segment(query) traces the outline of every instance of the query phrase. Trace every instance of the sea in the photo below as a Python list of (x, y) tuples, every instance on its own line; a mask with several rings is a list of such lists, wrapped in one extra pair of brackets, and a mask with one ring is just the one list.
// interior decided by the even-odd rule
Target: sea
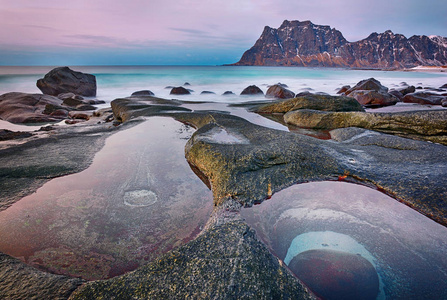
[[(151, 90), (157, 97), (169, 99), (173, 98), (192, 101), (207, 101), (225, 103), (243, 102), (263, 99), (263, 97), (245, 97), (240, 95), (243, 89), (251, 85), (256, 85), (265, 92), (269, 85), (280, 83), (287, 85), (289, 89), (296, 93), (307, 91), (312, 92), (322, 92), (334, 95), (344, 85), (354, 85), (361, 80), (373, 77), (389, 88), (399, 88), (405, 84), (424, 87), (438, 88), (447, 82), (447, 72), (399, 71), (360, 70), (333, 68), (323, 68), (236, 66), (69, 66), (74, 70), (95, 75), (97, 80), (97, 99), (106, 101), (106, 107), (113, 99), (130, 96), (134, 91), (145, 90)], [(11, 92), (42, 93), (36, 86), (36, 81), (56, 66), (0, 66), (0, 94)], [(191, 95), (177, 96), (170, 95), (170, 87), (184, 86), (192, 91)], [(233, 95), (222, 95), (227, 91), (232, 91)], [(204, 91), (213, 92), (206, 94), (200, 94)]]

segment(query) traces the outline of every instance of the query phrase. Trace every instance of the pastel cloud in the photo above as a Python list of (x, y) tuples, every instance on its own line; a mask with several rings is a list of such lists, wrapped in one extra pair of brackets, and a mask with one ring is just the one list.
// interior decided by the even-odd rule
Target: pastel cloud
[[(157, 55), (157, 51), (176, 53), (186, 48), (194, 50), (201, 53), (206, 50), (216, 53), (227, 53), (224, 63), (231, 63), (256, 41), (265, 25), (277, 27), (285, 20), (310, 20), (317, 24), (329, 25), (340, 30), (348, 40), (354, 41), (365, 37), (373, 31), (383, 32), (388, 29), (410, 36), (414, 34), (435, 34), (447, 36), (447, 2), (443, 0), (429, 0), (422, 2), (418, 0), (379, 0), (373, 1), (343, 0), (339, 1), (323, 0), (195, 0), (74, 0), (70, 1), (50, 0), (0, 0), (0, 50), (18, 53), (25, 51), (50, 51), (59, 52), (91, 50), (96, 52), (117, 50), (129, 55), (132, 49)], [(0, 64), (6, 63), (0, 59)]]

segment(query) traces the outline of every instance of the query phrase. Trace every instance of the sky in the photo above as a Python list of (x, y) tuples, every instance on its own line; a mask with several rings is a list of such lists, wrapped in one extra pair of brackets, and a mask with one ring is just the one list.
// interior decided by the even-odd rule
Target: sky
[(318, 25), (328, 25), (341, 31), (347, 41), (356, 41), (367, 37), (370, 33), (391, 30), (409, 37), (413, 35), (436, 35), (447, 36), (447, 0), (441, 0), (277, 0), (60, 0), (0, 0), (0, 65), (201, 65), (219, 65), (237, 62), (245, 51), (251, 47), (259, 37), (266, 25), (277, 29), (284, 20), (309, 20)]

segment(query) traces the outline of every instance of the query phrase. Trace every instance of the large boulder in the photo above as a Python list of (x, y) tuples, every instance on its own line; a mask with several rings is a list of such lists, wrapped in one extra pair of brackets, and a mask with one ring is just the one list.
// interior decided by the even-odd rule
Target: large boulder
[(353, 254), (339, 251), (323, 249), (316, 249), (303, 252), (294, 257), (290, 262), (288, 266), (296, 276), (317, 295), (325, 299), (352, 299), (375, 300), (379, 292), (379, 277), (373, 265), (367, 260), (360, 255)]
[[(61, 106), (62, 100), (52, 96), (39, 94), (29, 94), (25, 93), (11, 92), (12, 93), (7, 93), (0, 96), (0, 118), (13, 123), (34, 123), (55, 122), (64, 119), (60, 114), (53, 115), (52, 112), (58, 109), (64, 109)], [(48, 106), (55, 109), (47, 110)]]
[(42, 78), (37, 81), (37, 86), (44, 94), (56, 96), (62, 93), (73, 93), (77, 95), (85, 96), (89, 97), (96, 96), (96, 92), (97, 88), (96, 83), (96, 77), (93, 75), (80, 72), (74, 71), (67, 67), (59, 67), (52, 70), (48, 73)]
[(437, 105), (441, 105), (443, 101), (447, 101), (447, 96), (445, 96), (430, 92), (417, 92), (415, 93), (410, 93), (406, 95), (402, 98), (402, 101), (406, 103), (417, 103), (422, 104)]
[(241, 95), (260, 95), (260, 94), (264, 95), (263, 91), (258, 87), (255, 85), (251, 85), (244, 89), (241, 93)]
[(295, 93), (287, 89), (282, 85), (278, 84), (277, 84), (269, 87), (266, 93), (266, 97), (268, 98), (285, 99), (295, 98)]

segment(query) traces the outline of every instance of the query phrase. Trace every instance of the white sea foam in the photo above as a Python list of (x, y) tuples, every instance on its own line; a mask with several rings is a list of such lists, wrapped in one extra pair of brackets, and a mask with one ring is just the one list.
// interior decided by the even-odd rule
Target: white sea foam
[[(265, 93), (270, 85), (280, 82), (288, 85), (289, 89), (296, 93), (310, 89), (315, 92), (322, 92), (333, 94), (343, 85), (354, 85), (361, 80), (373, 77), (389, 88), (398, 87), (401, 82), (405, 82), (409, 85), (439, 87), (447, 82), (447, 74), (439, 72), (410, 72), (388, 71), (356, 70), (318, 68), (280, 67), (246, 67), (212, 66), (85, 66), (83, 67), (70, 67), (78, 71), (94, 74), (97, 79), (97, 98), (109, 102), (116, 98), (129, 96), (134, 92), (140, 90), (151, 90), (158, 97), (170, 99), (172, 98), (195, 101), (208, 101), (225, 103), (242, 102), (266, 99), (262, 96), (247, 97), (239, 96), (243, 89), (254, 84), (261, 88)], [(40, 93), (35, 82), (54, 67), (0, 67), (0, 94), (14, 91), (32, 93)], [(171, 96), (169, 86), (180, 86), (189, 81), (191, 85), (186, 87), (193, 90), (191, 95)], [(221, 95), (226, 91), (232, 91), (234, 95), (225, 96)], [(211, 91), (215, 93), (200, 95), (201, 91)]]

